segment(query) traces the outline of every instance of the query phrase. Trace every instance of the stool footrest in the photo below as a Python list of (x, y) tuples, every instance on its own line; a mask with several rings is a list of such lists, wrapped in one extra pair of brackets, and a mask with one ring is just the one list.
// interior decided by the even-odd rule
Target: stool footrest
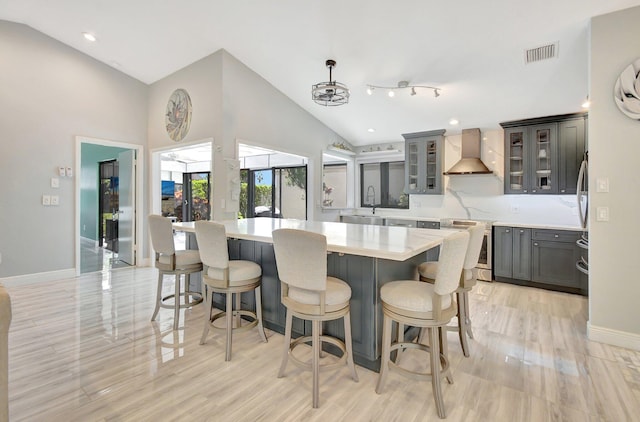
[[(233, 316), (237, 315), (246, 316), (254, 319), (247, 324), (239, 327), (233, 327), (232, 330), (234, 332), (241, 332), (249, 330), (257, 326), (259, 321), (257, 316), (255, 312), (247, 310), (233, 310)], [(210, 329), (218, 331), (226, 331), (226, 327), (221, 327), (214, 325), (215, 321), (226, 317), (226, 312), (221, 312), (212, 316), (210, 320)]]
[[(347, 355), (345, 343), (339, 339), (334, 337), (322, 335), (320, 338), (321, 343), (329, 343), (339, 348), (343, 354), (335, 363), (320, 365), (321, 370), (331, 369), (343, 365), (348, 355)], [(312, 341), (312, 336), (302, 336), (304, 337), (299, 337), (290, 343), (289, 350), (289, 358), (293, 364), (300, 368), (308, 370), (312, 370), (311, 362), (304, 362), (297, 358), (293, 353), (294, 348), (298, 346)]]
[[(409, 370), (390, 360), (388, 361), (389, 369), (395, 371), (408, 378), (420, 380), (432, 380), (432, 373), (423, 373)], [(416, 349), (430, 353), (432, 352), (429, 346), (422, 344), (410, 342), (403, 342), (401, 343), (393, 343), (390, 348), (390, 352), (400, 349)], [(449, 362), (442, 352), (440, 355), (440, 362), (442, 366), (440, 373), (444, 376), (448, 374), (449, 370)]]

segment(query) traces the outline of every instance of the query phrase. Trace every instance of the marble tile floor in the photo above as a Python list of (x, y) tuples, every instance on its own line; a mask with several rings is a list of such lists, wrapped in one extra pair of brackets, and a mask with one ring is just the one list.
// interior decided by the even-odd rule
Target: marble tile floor
[[(352, 382), (346, 365), (337, 371), (321, 371), (320, 409), (311, 408), (311, 375), (289, 364), (285, 378), (275, 378), (280, 364), (283, 336), (267, 331), (269, 343), (262, 343), (254, 330), (234, 336), (233, 361), (224, 362), (224, 338), (210, 333), (206, 345), (199, 345), (204, 308), (201, 304), (181, 315), (179, 331), (172, 331), (172, 310), (161, 309), (158, 321), (151, 323), (157, 274), (154, 268), (131, 268), (86, 274), (76, 278), (7, 288), (12, 299), (13, 317), (9, 340), (9, 389), (11, 421), (353, 421), (417, 421), (438, 420), (429, 383), (406, 379), (395, 373), (390, 373), (381, 396), (374, 392), (378, 374), (358, 366), (359, 383)], [(475, 334), (470, 358), (463, 358), (456, 333), (449, 333), (450, 355), (454, 384), (442, 386), (449, 421), (640, 421), (640, 353), (586, 340), (587, 300), (583, 297), (499, 283), (481, 282), (472, 292), (470, 302)], [(426, 355), (413, 350), (403, 353), (403, 366), (426, 366)]]
[(81, 238), (80, 243), (80, 271), (82, 274), (92, 272), (129, 267), (128, 264), (118, 259), (118, 254), (111, 251), (103, 247), (96, 246), (96, 241), (84, 238)]

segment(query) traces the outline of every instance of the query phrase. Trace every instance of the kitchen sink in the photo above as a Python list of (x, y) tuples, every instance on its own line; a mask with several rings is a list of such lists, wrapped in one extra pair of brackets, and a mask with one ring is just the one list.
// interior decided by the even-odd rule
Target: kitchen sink
[(359, 224), (380, 225), (384, 225), (384, 217), (380, 216), (370, 215), (341, 215), (340, 218), (341, 222), (346, 223)]

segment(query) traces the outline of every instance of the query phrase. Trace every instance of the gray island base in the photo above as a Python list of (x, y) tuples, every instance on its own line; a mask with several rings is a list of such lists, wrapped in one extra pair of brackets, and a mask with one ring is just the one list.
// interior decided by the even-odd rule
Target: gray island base
[[(451, 231), (397, 227), (367, 226), (339, 223), (301, 222), (297, 220), (258, 218), (255, 223), (269, 229), (269, 237), (262, 232), (259, 240), (252, 240), (260, 229), (252, 230), (252, 224), (243, 219), (236, 222), (223, 222), (227, 228), (230, 258), (249, 260), (262, 266), (262, 295), (263, 321), (266, 328), (284, 334), (286, 309), (280, 302), (281, 285), (278, 276), (273, 245), (270, 241), (270, 232), (280, 227), (293, 227), (326, 234), (328, 243), (328, 275), (342, 279), (349, 284), (352, 290), (351, 307), (351, 318), (354, 361), (359, 365), (375, 371), (379, 371), (382, 333), (382, 308), (379, 294), (381, 286), (390, 281), (405, 279), (416, 279), (416, 267), (427, 259), (437, 259), (437, 247)], [(342, 320), (326, 322), (323, 326), (324, 333), (344, 339)], [(293, 336), (311, 335), (311, 323), (294, 318)], [(255, 309), (255, 298), (251, 294), (242, 296), (243, 308)], [(176, 229), (193, 232), (193, 223), (176, 223)], [(216, 307), (224, 308), (224, 296), (214, 295)], [(195, 239), (190, 239), (189, 247), (196, 248)], [(355, 253), (345, 253), (351, 247)], [(273, 220), (273, 225), (266, 221)], [(346, 240), (349, 236), (352, 241)]]

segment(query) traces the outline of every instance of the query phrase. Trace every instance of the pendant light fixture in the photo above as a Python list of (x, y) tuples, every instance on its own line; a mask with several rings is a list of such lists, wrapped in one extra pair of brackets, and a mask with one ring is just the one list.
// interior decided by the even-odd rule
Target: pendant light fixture
[(348, 88), (343, 84), (332, 80), (332, 70), (336, 65), (336, 61), (331, 59), (326, 60), (326, 65), (329, 69), (329, 82), (321, 82), (312, 86), (312, 99), (317, 103), (324, 106), (337, 106), (349, 103), (348, 102), (350, 93)]

